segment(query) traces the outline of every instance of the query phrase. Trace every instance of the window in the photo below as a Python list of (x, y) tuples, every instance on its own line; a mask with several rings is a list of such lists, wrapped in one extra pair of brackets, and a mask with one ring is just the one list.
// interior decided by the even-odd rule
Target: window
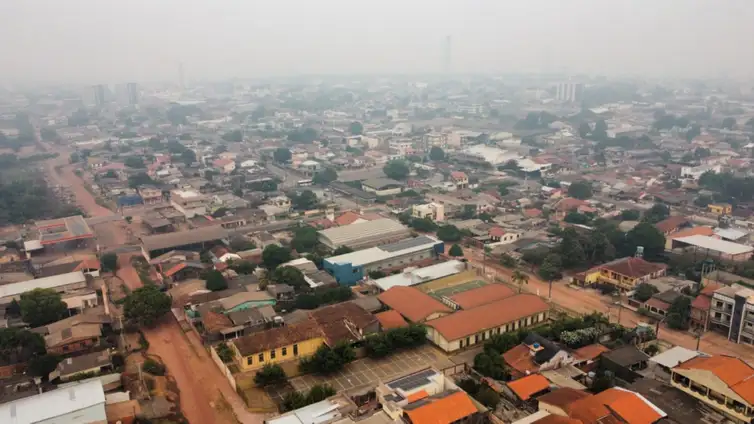
[(474, 342), (475, 344), (479, 343), (479, 335), (477, 335), (479, 334), (475, 335), (475, 342)]
[(293, 355), (296, 356), (298, 355), (298, 346), (299, 345), (295, 344), (293, 346)]
[(359, 271), (358, 268), (354, 268), (352, 272), (354, 274), (355, 274)]
[(260, 353), (258, 356), (259, 363), (264, 362), (264, 353)]
[(247, 358), (247, 365), (250, 366), (253, 364), (253, 359), (251, 356)]
[(281, 355), (283, 356), (287, 356), (287, 347), (283, 347), (282, 350)]
[(459, 343), (459, 348), (463, 348), (464, 346), (464, 340), (460, 340)]
[(69, 349), (70, 348), (66, 345), (62, 347), (62, 350), (65, 352), (67, 352)]
[(270, 358), (271, 360), (276, 358), (276, 350), (274, 349), (273, 348), (270, 352)]
[(466, 339), (466, 344), (467, 346), (470, 345), (470, 339), (468, 336)]

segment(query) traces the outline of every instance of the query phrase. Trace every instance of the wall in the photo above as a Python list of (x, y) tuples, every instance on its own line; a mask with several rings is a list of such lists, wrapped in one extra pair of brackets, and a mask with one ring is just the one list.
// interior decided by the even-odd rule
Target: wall
[(233, 388), (234, 390), (238, 390), (237, 389), (236, 381), (232, 374), (228, 368), (219, 357), (214, 347), (210, 346), (209, 349), (210, 355), (212, 359), (216, 366), (217, 366)]
[[(446, 340), (441, 334), (431, 327), (427, 325), (427, 337), (437, 346), (445, 352), (452, 352), (469, 347), (485, 343), (491, 337), (494, 335), (517, 331), (521, 328), (530, 328), (541, 324), (547, 321), (548, 317), (548, 312), (544, 312), (531, 316), (525, 317), (520, 319), (500, 326), (485, 330), (465, 338), (451, 341)], [(461, 341), (463, 341), (463, 347), (461, 347)]]
[[(237, 354), (236, 360), (240, 368), (244, 371), (248, 371), (258, 369), (267, 364), (297, 360), (303, 357), (307, 357), (313, 355), (318, 348), (325, 343), (323, 338), (319, 337), (297, 343), (298, 347), (298, 355), (294, 356), (293, 351), (293, 344), (285, 346), (287, 353), (284, 357), (282, 354), (282, 347), (275, 349), (276, 356), (275, 359), (270, 359), (271, 351), (260, 352), (249, 356), (243, 357)], [(264, 355), (264, 361), (260, 362), (258, 357), (260, 353)], [(251, 358), (251, 364), (249, 364), (248, 358)]]
[(225, 313), (239, 311), (269, 305), (273, 306), (277, 303), (275, 299), (271, 299), (269, 300), (251, 301), (243, 303), (232, 308)]

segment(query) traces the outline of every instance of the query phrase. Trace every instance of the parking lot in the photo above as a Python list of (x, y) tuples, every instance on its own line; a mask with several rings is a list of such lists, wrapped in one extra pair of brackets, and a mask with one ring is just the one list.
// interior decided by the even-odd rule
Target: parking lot
[(292, 378), (287, 386), (270, 389), (270, 396), (278, 403), (286, 393), (295, 390), (301, 392), (306, 392), (313, 386), (319, 384), (327, 384), (333, 387), (338, 392), (347, 391), (369, 387), (373, 388), (381, 382), (385, 382), (427, 367), (444, 368), (453, 364), (444, 354), (430, 346), (424, 346), (416, 349), (397, 353), (381, 360), (376, 360), (367, 358), (355, 361), (339, 372), (329, 376), (305, 375)]

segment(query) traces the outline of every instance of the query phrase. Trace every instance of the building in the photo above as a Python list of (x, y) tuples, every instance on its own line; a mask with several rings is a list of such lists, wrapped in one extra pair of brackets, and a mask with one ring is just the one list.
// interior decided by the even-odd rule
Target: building
[(703, 281), (703, 289), (691, 303), (691, 309), (690, 318), (692, 327), (706, 331), (709, 324), (709, 314), (713, 296), (715, 291), (722, 287), (720, 284), (713, 282), (707, 283)]
[(681, 364), (671, 370), (671, 377), (670, 384), (677, 389), (694, 397), (713, 409), (722, 413), (738, 422), (751, 422), (754, 417), (754, 369), (742, 360), (734, 357), (718, 355), (709, 357), (699, 356)]
[(511, 375), (515, 378), (520, 378), (531, 374), (554, 370), (570, 365), (581, 359), (574, 356), (551, 341), (535, 333), (529, 333), (520, 344), (503, 353), (503, 359), (511, 371)]
[(701, 166), (689, 167), (685, 166), (681, 168), (681, 178), (694, 179), (692, 180), (698, 181), (701, 176), (707, 172), (720, 173), (722, 169), (721, 165), (699, 165)]
[(754, 290), (737, 284), (726, 286), (716, 289), (712, 295), (708, 318), (708, 329), (725, 335), (731, 342), (750, 344), (754, 344)]
[(591, 269), (585, 272), (581, 283), (586, 285), (609, 284), (614, 286), (621, 291), (628, 291), (632, 290), (639, 284), (665, 275), (667, 268), (666, 264), (648, 262), (641, 258), (635, 257), (626, 257), (606, 263)]
[[(333, 276), (340, 285), (352, 285), (368, 276), (369, 272), (376, 271), (388, 272), (395, 269), (402, 269), (418, 262), (434, 259), (444, 251), (444, 243), (432, 237), (426, 236), (421, 236), (413, 238), (406, 239), (393, 243), (323, 259), (323, 268)], [(339, 227), (342, 228), (359, 227), (365, 224), (355, 224), (348, 227)]]
[(651, 424), (659, 422), (667, 417), (666, 413), (640, 394), (620, 387), (613, 387), (597, 394), (562, 392), (570, 389), (559, 389), (539, 398), (540, 409), (550, 414), (535, 423), (590, 424), (618, 423), (631, 424)]
[(702, 254), (730, 261), (745, 261), (751, 258), (754, 247), (746, 245), (723, 240), (713, 236), (697, 235), (673, 238), (673, 246), (681, 246), (686, 251), (694, 251), (698, 254)]
[(162, 191), (156, 188), (150, 187), (140, 187), (138, 190), (140, 197), (141, 195), (142, 200), (145, 205), (152, 205), (162, 203), (163, 199)]
[(116, 99), (119, 104), (125, 106), (135, 106), (139, 104), (139, 87), (137, 83), (127, 83), (125, 84), (120, 84), (116, 85), (115, 89)]
[(14, 283), (0, 285), (0, 305), (8, 305), (14, 300), (20, 300), (21, 294), (36, 289), (52, 289), (61, 294), (77, 292), (88, 287), (86, 276), (81, 270), (68, 273)]
[[(344, 395), (336, 395), (329, 398), (280, 415), (274, 418), (268, 419), (263, 422), (266, 424), (332, 424), (336, 423), (341, 424), (352, 424), (353, 420), (350, 419), (350, 415), (356, 412), (358, 408), (351, 399)], [(384, 421), (379, 421), (380, 424)]]
[(433, 297), (426, 294), (415, 288), (411, 287), (396, 286), (378, 295), (379, 301), (386, 306), (396, 311), (408, 321), (414, 323), (421, 323), (435, 319), (446, 315), (452, 312), (452, 309)]
[(489, 284), (474, 289), (466, 290), (456, 294), (448, 296), (442, 296), (441, 301), (450, 307), (455, 310), (466, 309), (470, 309), (500, 300), (507, 298), (514, 295), (514, 291), (504, 284)]
[(389, 196), (401, 193), (406, 185), (399, 181), (387, 178), (378, 178), (376, 179), (370, 179), (362, 182), (362, 190), (373, 193), (378, 196)]
[(731, 215), (732, 211), (732, 205), (728, 203), (714, 203), (707, 206), (710, 213), (718, 215)]
[(59, 423), (70, 423), (103, 424), (108, 423), (108, 417), (106, 413), (105, 398), (102, 382), (97, 379), (54, 390), (0, 405), (0, 422), (10, 424)]
[(85, 244), (89, 240), (94, 239), (94, 233), (87, 223), (83, 216), (77, 215), (63, 218), (35, 221), (34, 230), (32, 234), (24, 243), (24, 247), (29, 257), (34, 251), (46, 250), (57, 251), (74, 249)]
[(463, 172), (459, 171), (453, 171), (450, 175), (450, 179), (455, 185), (457, 190), (464, 189), (468, 188), (469, 184), (469, 179), (467, 175)]
[(584, 84), (580, 83), (567, 82), (557, 83), (556, 90), (556, 100), (563, 102), (574, 103), (580, 102), (583, 98)]
[(411, 208), (411, 213), (412, 217), (420, 218), (421, 219), (428, 218), (436, 222), (442, 222), (445, 220), (445, 216), (444, 211), (445, 209), (443, 205), (438, 203), (430, 202), (430, 203), (418, 205), (413, 205)]
[(232, 172), (236, 169), (236, 164), (234, 160), (226, 158), (221, 158), (213, 161), (212, 164), (215, 169), (222, 173), (228, 174)]
[(334, 250), (341, 246), (347, 246), (355, 250), (367, 248), (384, 244), (392, 243), (409, 237), (411, 233), (410, 229), (399, 222), (388, 218), (382, 218), (375, 220), (322, 230), (318, 232), (320, 242), (330, 249)]
[(208, 211), (209, 199), (205, 196), (193, 190), (171, 190), (170, 195), (170, 202), (172, 206), (188, 219), (195, 217), (197, 215), (206, 215)]
[(98, 84), (91, 87), (94, 93), (94, 104), (99, 107), (103, 106), (109, 101), (108, 96), (109, 98), (109, 90), (107, 86), (103, 84)]
[(102, 335), (102, 324), (91, 324), (85, 323), (76, 326), (64, 328), (58, 331), (53, 332), (44, 337), (47, 352), (50, 354), (63, 355), (79, 352), (88, 351), (99, 342)]
[(674, 215), (676, 216), (671, 216), (655, 224), (655, 227), (667, 237), (668, 236), (690, 226), (691, 222), (684, 216)]
[(446, 352), (453, 352), (470, 346), (479, 344), (495, 335), (530, 327), (546, 322), (549, 312), (549, 306), (536, 295), (520, 294), (473, 308), (459, 311), (449, 315), (425, 322), (428, 330), (428, 338), (441, 349)]
[(317, 322), (312, 319), (308, 319), (302, 322), (274, 328), (238, 338), (229, 343), (236, 353), (235, 360), (243, 372), (258, 369), (265, 365), (290, 361), (297, 361), (301, 358), (313, 355), (319, 347), (325, 344), (325, 336)]
[(447, 261), (421, 268), (406, 268), (400, 273), (391, 275), (369, 282), (378, 287), (382, 291), (386, 291), (395, 286), (411, 286), (436, 280), (446, 277), (458, 274), (467, 270), (467, 264), (456, 259)]
[(63, 359), (49, 375), (49, 382), (58, 378), (63, 382), (74, 380), (82, 375), (98, 375), (102, 372), (112, 369), (112, 362), (109, 350), (104, 350), (99, 352), (95, 352), (75, 357), (70, 357)]
[(202, 251), (209, 247), (219, 243), (228, 238), (228, 231), (220, 226), (210, 226), (189, 231), (145, 236), (141, 237), (142, 245), (142, 253), (149, 261), (151, 257), (158, 256), (173, 250), (179, 250)]

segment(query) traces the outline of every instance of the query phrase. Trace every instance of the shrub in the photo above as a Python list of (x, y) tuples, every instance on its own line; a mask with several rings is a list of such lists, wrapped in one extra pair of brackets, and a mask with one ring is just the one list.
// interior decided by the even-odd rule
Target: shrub
[(258, 370), (254, 377), (254, 382), (259, 386), (266, 386), (276, 384), (285, 381), (286, 375), (284, 371), (280, 365), (274, 364), (265, 364), (262, 369)]
[(368, 357), (376, 358), (384, 357), (398, 350), (420, 346), (426, 342), (426, 331), (424, 327), (417, 325), (411, 325), (407, 327), (394, 329), (381, 333), (372, 335), (365, 340), (365, 347)]
[(162, 364), (150, 358), (147, 358), (142, 365), (142, 370), (150, 374), (158, 376), (164, 376), (166, 371), (166, 367)]
[(232, 362), (233, 358), (234, 358), (235, 354), (232, 348), (230, 348), (225, 342), (218, 344), (215, 348), (216, 352), (218, 356), (224, 363), (228, 363)]

